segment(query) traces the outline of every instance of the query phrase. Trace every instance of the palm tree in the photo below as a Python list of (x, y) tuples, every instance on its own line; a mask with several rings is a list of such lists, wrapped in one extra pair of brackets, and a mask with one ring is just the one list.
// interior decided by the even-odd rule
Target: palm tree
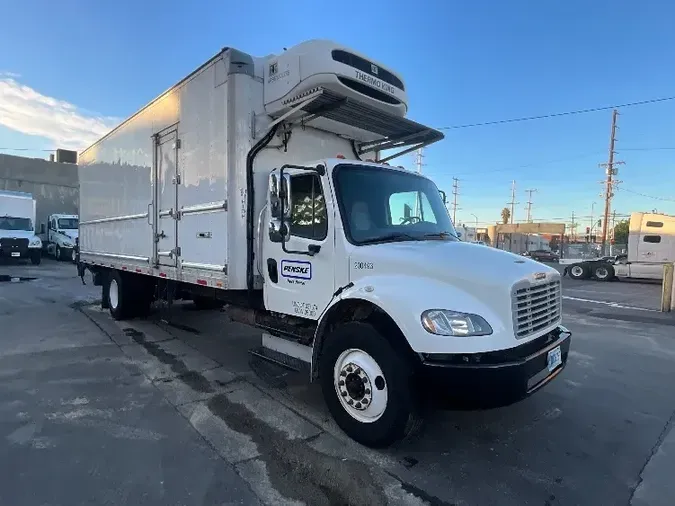
[(501, 212), (501, 217), (503, 225), (504, 224), (508, 224), (509, 221), (511, 216), (511, 213), (509, 209), (510, 208), (504, 207)]

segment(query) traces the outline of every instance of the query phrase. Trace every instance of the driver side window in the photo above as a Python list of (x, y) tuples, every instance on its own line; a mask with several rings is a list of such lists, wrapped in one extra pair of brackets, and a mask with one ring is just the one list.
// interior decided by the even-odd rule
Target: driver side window
[(437, 222), (433, 211), (425, 193), (421, 192), (414, 191), (410, 192), (402, 192), (392, 194), (389, 199), (389, 213), (392, 225), (409, 224), (413, 224), (420, 221), (424, 221), (436, 224)]
[(327, 214), (325, 201), (320, 180), (314, 173), (292, 176), (291, 184), (292, 192), (290, 227), (290, 235), (320, 241), (324, 240), (327, 236)]

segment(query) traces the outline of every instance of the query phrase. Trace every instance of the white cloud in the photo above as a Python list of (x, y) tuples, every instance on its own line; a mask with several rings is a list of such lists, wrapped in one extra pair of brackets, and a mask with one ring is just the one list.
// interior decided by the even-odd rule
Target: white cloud
[(90, 115), (68, 102), (44, 95), (29, 87), (21, 84), (7, 73), (0, 74), (0, 124), (24, 134), (44, 137), (53, 141), (55, 147), (67, 149), (82, 150), (110, 131), (120, 121), (115, 118)]

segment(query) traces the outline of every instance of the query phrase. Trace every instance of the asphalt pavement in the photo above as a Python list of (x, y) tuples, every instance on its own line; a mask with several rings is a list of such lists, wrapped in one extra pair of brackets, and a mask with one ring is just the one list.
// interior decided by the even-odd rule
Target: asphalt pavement
[[(556, 380), (529, 399), (513, 406), (485, 411), (438, 411), (431, 414), (420, 433), (383, 452), (366, 449), (346, 438), (330, 419), (317, 385), (308, 385), (300, 375), (254, 360), (247, 351), (259, 343), (258, 331), (229, 321), (224, 311), (196, 311), (191, 304), (178, 304), (170, 311), (157, 311), (152, 319), (115, 322), (93, 302), (101, 295), (98, 287), (82, 286), (71, 265), (46, 261), (40, 266), (0, 266), (0, 275), (35, 279), (0, 282), (0, 452), (11, 464), (0, 478), (0, 504), (22, 505), (55, 504), (347, 504), (518, 505), (617, 504), (650, 505), (671, 504), (675, 493), (671, 473), (675, 466), (675, 392), (670, 386), (675, 378), (675, 320), (658, 319), (653, 311), (642, 311), (655, 321), (623, 319), (626, 310), (604, 304), (565, 300), (564, 323), (574, 334), (568, 367)], [(583, 289), (618, 287), (624, 283), (594, 283)], [(592, 293), (586, 298), (610, 303), (609, 294)], [(580, 288), (563, 281), (563, 294)]]

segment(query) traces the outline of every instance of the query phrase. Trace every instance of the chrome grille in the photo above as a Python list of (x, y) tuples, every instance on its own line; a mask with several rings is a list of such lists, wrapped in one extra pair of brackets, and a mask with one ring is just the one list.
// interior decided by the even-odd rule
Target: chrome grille
[(536, 285), (531, 285), (515, 288), (512, 300), (513, 322), (515, 335), (517, 339), (525, 338), (558, 322), (561, 318), (561, 284), (560, 279), (552, 282)]

